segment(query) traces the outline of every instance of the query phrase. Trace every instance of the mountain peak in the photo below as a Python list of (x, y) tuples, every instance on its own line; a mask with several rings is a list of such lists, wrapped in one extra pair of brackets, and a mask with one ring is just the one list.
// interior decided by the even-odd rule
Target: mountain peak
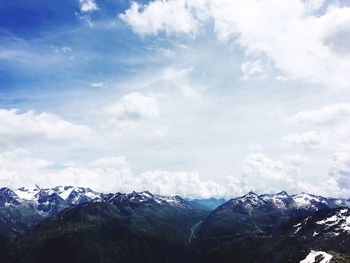
[(11, 204), (19, 204), (19, 202), (17, 200), (18, 197), (15, 192), (10, 189), (6, 187), (4, 187), (0, 189), (0, 204), (1, 206)]
[(258, 196), (255, 192), (251, 191), (250, 191), (244, 196)]
[(280, 196), (289, 196), (289, 195), (286, 191), (282, 191), (280, 192), (279, 192), (275, 195)]

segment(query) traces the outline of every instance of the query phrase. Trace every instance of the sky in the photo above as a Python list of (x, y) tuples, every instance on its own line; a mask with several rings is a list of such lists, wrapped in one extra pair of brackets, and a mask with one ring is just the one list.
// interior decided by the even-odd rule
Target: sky
[(348, 1), (324, 0), (158, 0), (149, 1), (107, 0), (18, 0), (14, 1), (0, 0), (0, 185), (14, 188), (23, 187), (69, 185), (87, 187), (103, 192), (125, 192), (146, 190), (163, 195), (179, 195), (190, 198), (231, 197), (242, 195), (249, 191), (260, 193), (274, 193), (284, 190), (291, 194), (302, 192), (338, 197), (350, 198), (350, 5)]

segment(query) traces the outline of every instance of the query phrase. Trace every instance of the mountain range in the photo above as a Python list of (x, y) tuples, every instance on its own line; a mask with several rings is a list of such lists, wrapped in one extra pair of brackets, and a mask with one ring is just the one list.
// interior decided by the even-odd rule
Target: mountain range
[(290, 195), (285, 192), (258, 195), (252, 192), (229, 200), (219, 199), (185, 199), (178, 196), (160, 196), (149, 192), (115, 193), (105, 194), (96, 192), (88, 188), (67, 186), (43, 189), (38, 186), (32, 189), (22, 188), (15, 190), (0, 188), (0, 262), (123, 262), (158, 263), (242, 262), (350, 262), (350, 200), (324, 197), (305, 193)]

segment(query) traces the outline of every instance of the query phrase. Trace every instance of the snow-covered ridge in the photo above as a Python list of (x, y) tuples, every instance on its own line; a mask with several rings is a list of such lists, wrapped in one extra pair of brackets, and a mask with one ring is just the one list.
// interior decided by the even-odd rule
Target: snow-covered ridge
[(350, 234), (350, 209), (348, 208), (344, 208), (339, 211), (335, 214), (325, 219), (315, 222), (319, 225), (323, 225), (324, 226), (326, 230), (331, 229), (332, 229), (334, 235), (338, 235), (341, 232), (346, 232)]
[(118, 197), (122, 198), (131, 202), (138, 203), (149, 202), (151, 201), (157, 204), (169, 204), (175, 206), (190, 206), (190, 204), (179, 196), (163, 196), (151, 193), (147, 191), (122, 194), (123, 193), (109, 194), (105, 194), (93, 191), (89, 188), (68, 186), (59, 186), (52, 188), (41, 188), (37, 186), (33, 188), (28, 188), (22, 187), (15, 190), (14, 191), (8, 188), (2, 188), (0, 191), (0, 199), (7, 200), (16, 200), (18, 204), (29, 204), (38, 210), (44, 212), (51, 212), (54, 210), (60, 210), (68, 206), (93, 201), (104, 201)]
[[(169, 204), (175, 206), (190, 207), (191, 205), (179, 196), (163, 196), (151, 193), (147, 191), (124, 194), (119, 193), (115, 194), (104, 194), (96, 192), (88, 188), (68, 186), (59, 186), (51, 188), (41, 188), (37, 186), (33, 188), (20, 188), (13, 191), (8, 188), (0, 188), (0, 206), (16, 205), (26, 203), (33, 207), (38, 211), (45, 214), (54, 213), (72, 205), (94, 201), (102, 201), (117, 195), (134, 203), (152, 202), (156, 204)], [(329, 198), (305, 193), (290, 195), (284, 191), (276, 194), (266, 194), (258, 195), (254, 192), (250, 192), (244, 196), (231, 199), (228, 204), (236, 207), (240, 207), (250, 212), (256, 209), (269, 209), (273, 208), (281, 211), (294, 209), (295, 210), (302, 210), (315, 211), (326, 208), (350, 207), (350, 200)]]
[(88, 188), (68, 186), (60, 186), (52, 188), (41, 188), (37, 186), (34, 188), (26, 188), (22, 187), (13, 191), (8, 188), (0, 188), (0, 206), (3, 202), (7, 202), (1, 206), (18, 205), (25, 205), (30, 206), (43, 215), (49, 215), (57, 212), (63, 209), (72, 205), (76, 205), (85, 202), (89, 202), (93, 200), (101, 200), (102, 194), (94, 191)]
[(111, 202), (115, 201), (116, 200), (120, 202), (122, 200), (129, 202), (136, 203), (142, 203), (163, 204), (167, 204), (172, 206), (185, 207), (191, 207), (191, 205), (186, 201), (180, 197), (178, 196), (164, 196), (153, 194), (147, 191), (142, 191), (144, 192), (134, 192), (127, 194), (121, 194), (119, 193), (109, 196), (107, 200)]
[(230, 201), (233, 206), (240, 206), (245, 208), (246, 210), (251, 211), (255, 209), (260, 209), (268, 207), (271, 208), (275, 208), (281, 210), (291, 210), (289, 209), (302, 210), (316, 211), (325, 208), (350, 207), (350, 200), (342, 199), (328, 198), (305, 193), (290, 195), (284, 191), (276, 194), (266, 194), (258, 195), (253, 192), (249, 192), (249, 193), (243, 196), (232, 199)]
[(68, 186), (60, 186), (52, 188), (38, 188), (40, 187), (32, 188), (27, 188), (21, 187), (13, 192), (21, 199), (29, 201), (38, 201), (41, 195), (45, 195), (49, 196), (51, 195), (55, 195), (59, 196), (62, 200), (66, 200), (70, 198), (72, 203), (76, 202), (83, 197), (88, 200), (97, 198), (101, 198), (101, 194), (94, 191), (89, 188), (78, 187)]

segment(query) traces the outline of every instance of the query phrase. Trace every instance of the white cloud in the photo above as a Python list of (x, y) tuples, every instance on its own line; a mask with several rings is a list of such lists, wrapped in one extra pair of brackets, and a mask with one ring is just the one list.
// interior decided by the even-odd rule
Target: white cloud
[(244, 172), (243, 177), (246, 179), (254, 179), (260, 181), (255, 187), (260, 192), (265, 190), (263, 189), (276, 188), (276, 187), (280, 188), (281, 184), (284, 185), (283, 189), (286, 189), (286, 184), (289, 184), (293, 181), (288, 173), (288, 168), (283, 162), (279, 160), (275, 161), (267, 157), (261, 153), (257, 153), (255, 154), (251, 154), (245, 157), (243, 167)]
[(86, 164), (79, 164), (69, 163), (65, 168), (55, 169), (49, 167), (54, 164), (43, 159), (33, 157), (31, 153), (23, 149), (15, 149), (0, 153), (0, 185), (14, 188), (24, 186), (30, 187), (36, 184), (43, 187), (51, 187), (59, 185), (68, 185), (88, 187), (103, 192), (121, 192), (142, 191), (147, 190), (157, 194), (166, 195), (180, 195), (184, 197), (197, 198), (217, 197), (225, 195), (225, 188), (211, 181), (203, 181), (200, 177), (198, 172), (162, 171), (157, 170), (139, 173), (136, 173), (127, 160), (125, 156), (116, 156), (98, 159)]
[(326, 105), (317, 110), (305, 111), (300, 112), (290, 118), (291, 121), (302, 123), (322, 125), (330, 125), (340, 123), (338, 122), (348, 121), (350, 114), (350, 104), (346, 103), (337, 103), (339, 104)]
[(173, 87), (180, 90), (182, 94), (184, 97), (193, 98), (198, 96), (198, 92), (191, 86), (190, 79), (190, 74), (193, 73), (193, 69), (189, 68), (181, 68), (179, 69), (177, 68), (170, 67), (165, 69), (161, 76), (164, 81), (165, 81)]
[(132, 92), (122, 97), (116, 101), (111, 103), (107, 105), (103, 108), (104, 113), (110, 116), (112, 116), (120, 120), (132, 120), (151, 119), (155, 119), (159, 117), (159, 111), (157, 97), (154, 95), (146, 95), (142, 93), (138, 92)]
[(19, 140), (29, 140), (33, 138), (40, 137), (51, 139), (60, 139), (79, 138), (88, 136), (91, 132), (91, 129), (86, 126), (72, 123), (53, 113), (43, 112), (36, 115), (33, 111), (29, 111), (21, 113), (16, 109), (0, 109), (0, 141), (7, 142), (15, 142)]
[(95, 1), (96, 0), (80, 0), (80, 11), (84, 13), (90, 12), (98, 10), (98, 7)]
[(290, 193), (308, 192), (312, 193), (329, 195), (333, 190), (338, 188), (328, 183), (333, 180), (325, 181), (320, 180), (316, 182), (314, 177), (301, 176), (300, 168), (308, 162), (307, 158), (299, 155), (287, 156), (285, 161), (272, 159), (266, 156), (262, 153), (254, 153), (244, 157), (242, 165), (243, 165), (243, 173), (239, 176), (235, 176), (231, 175), (227, 177), (227, 181), (226, 185), (228, 193), (232, 196), (242, 195), (251, 190), (260, 193), (275, 193), (284, 190)]
[(168, 171), (154, 171), (144, 172), (140, 174), (136, 174), (124, 157), (113, 157), (118, 159), (117, 166), (114, 159), (112, 165), (106, 165), (105, 160), (96, 160), (93, 165), (70, 167), (59, 171), (48, 176), (50, 185), (56, 185), (65, 184), (88, 187), (104, 192), (120, 192), (143, 191), (147, 190), (156, 194), (173, 196), (174, 195), (181, 195), (182, 197), (197, 198), (203, 198), (223, 196), (226, 189), (218, 184), (211, 181), (202, 181), (197, 171), (190, 172)]
[(311, 131), (300, 134), (292, 133), (294, 134), (288, 134), (282, 138), (282, 140), (289, 144), (297, 146), (300, 146), (309, 149), (315, 149), (321, 146), (325, 141), (324, 137), (319, 132), (315, 131)]
[(262, 62), (262, 60), (258, 59), (256, 60), (250, 60), (244, 61), (241, 65), (241, 70), (243, 74), (243, 79), (260, 78), (264, 78), (266, 77), (269, 70), (269, 67)]
[(291, 123), (302, 124), (306, 126), (313, 126), (316, 130), (311, 131), (299, 134), (294, 133), (286, 135), (282, 139), (289, 144), (302, 146), (311, 149), (327, 149), (332, 151), (330, 152), (339, 151), (345, 151), (350, 150), (350, 143), (348, 136), (350, 133), (350, 104), (344, 103), (337, 103), (324, 106), (316, 110), (302, 111), (287, 119)]
[(197, 32), (201, 26), (210, 23), (214, 23), (214, 30), (218, 39), (227, 42), (231, 42), (244, 49), (246, 54), (257, 61), (261, 58), (270, 60), (270, 64), (278, 70), (289, 80), (320, 84), (334, 88), (342, 88), (349, 87), (350, 51), (346, 42), (349, 38), (350, 32), (347, 28), (350, 23), (350, 7), (331, 2), (294, 0), (281, 1), (269, 0), (219, 0), (215, 1), (203, 0), (199, 1), (185, 0), (169, 0), (165, 1), (157, 0), (145, 5), (133, 4), (121, 17), (139, 34), (155, 34), (162, 31), (168, 33), (190, 33)]
[(143, 134), (149, 137), (162, 137), (164, 132), (167, 130), (166, 127), (156, 124), (160, 116), (158, 99), (159, 101), (160, 94), (149, 93), (145, 94), (140, 92), (131, 92), (104, 106), (101, 111), (101, 115), (103, 118), (103, 129), (112, 132), (112, 136), (118, 135), (118, 136), (135, 131), (139, 128), (141, 128)]
[(300, 167), (305, 165), (306, 164), (310, 162), (310, 159), (305, 156), (297, 154), (293, 154), (295, 155), (288, 155), (286, 158), (288, 162), (289, 163), (294, 166), (296, 167)]
[(197, 31), (198, 23), (191, 13), (191, 12), (187, 7), (185, 0), (176, 0), (172, 1), (155, 1), (151, 2), (147, 5), (143, 5), (133, 2), (130, 8), (125, 13), (120, 16), (123, 20), (132, 26), (134, 30), (140, 34), (155, 34), (160, 31), (164, 31), (167, 33), (193, 33)]
[(262, 153), (254, 153), (248, 155), (244, 157), (243, 162), (243, 174), (240, 176), (230, 176), (227, 178), (228, 182), (228, 187), (233, 194), (234, 195), (238, 195), (243, 194), (251, 190), (255, 191), (259, 193), (280, 191), (282, 189), (288, 191), (296, 191), (295, 183), (292, 176), (291, 172), (291, 168), (289, 167), (283, 162), (279, 160), (273, 160), (267, 157)]
[(140, 184), (142, 190), (147, 190), (164, 195), (172, 195), (176, 194), (182, 196), (194, 198), (199, 198), (218, 197), (222, 196), (226, 194), (226, 189), (222, 186), (212, 181), (202, 181), (197, 171), (189, 172), (180, 172), (158, 171), (152, 171), (140, 174)]
[(340, 189), (345, 190), (346, 190), (348, 194), (350, 191), (350, 153), (348, 152), (339, 152), (334, 154), (332, 164), (329, 172), (330, 176), (334, 177), (334, 178), (338, 185)]
[(243, 161), (243, 174), (239, 176), (228, 176), (226, 184), (222, 185), (210, 180), (203, 180), (197, 171), (172, 171), (158, 170), (143, 172), (137, 172), (124, 156), (115, 156), (97, 159), (87, 163), (70, 163), (61, 168), (54, 163), (36, 156), (26, 150), (19, 148), (15, 148), (8, 150), (4, 150), (0, 155), (0, 185), (16, 188), (22, 186), (31, 187), (36, 184), (42, 187), (51, 187), (59, 185), (68, 185), (88, 187), (103, 192), (126, 192), (147, 190), (157, 194), (166, 195), (178, 195), (189, 198), (232, 197), (244, 194), (251, 190), (261, 193), (274, 192), (285, 190), (291, 193), (305, 191), (318, 194), (337, 196), (346, 196), (350, 187), (350, 155), (346, 153), (336, 153), (329, 177), (316, 182), (314, 177), (300, 178), (299, 168), (307, 163), (309, 159), (299, 155), (287, 156), (286, 161), (270, 159), (261, 153), (247, 155)]
[(58, 54), (62, 54), (69, 53), (73, 51), (70, 47), (66, 46), (61, 46), (51, 45), (50, 48), (52, 49), (54, 53)]
[(90, 85), (91, 87), (96, 88), (101, 88), (105, 87), (105, 84), (102, 82), (92, 82)]
[(33, 179), (38, 179), (43, 170), (52, 164), (47, 160), (35, 157), (28, 151), (24, 149), (20, 148), (15, 148), (6, 150), (2, 149), (0, 156), (0, 185), (5, 186), (15, 187), (24, 186), (33, 186)]

